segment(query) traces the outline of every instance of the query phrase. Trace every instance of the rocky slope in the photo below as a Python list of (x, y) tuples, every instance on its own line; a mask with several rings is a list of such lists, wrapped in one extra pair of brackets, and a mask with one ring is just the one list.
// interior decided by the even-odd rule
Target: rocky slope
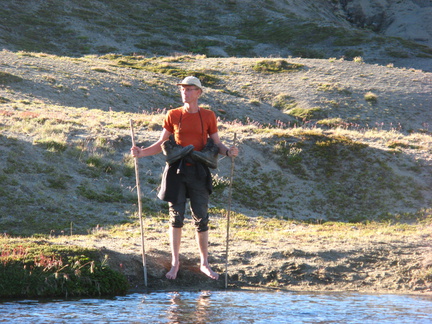
[(245, 0), (213, 1), (183, 1), (172, 3), (157, 0), (104, 2), (100, 1), (23, 1), (4, 0), (0, 13), (0, 44), (3, 49), (37, 51), (61, 55), (101, 54), (110, 52), (126, 54), (135, 53), (147, 55), (171, 55), (175, 53), (196, 53), (219, 57), (239, 56), (243, 57), (296, 56), (314, 58), (345, 57), (350, 59), (361, 55), (366, 62), (412, 67), (430, 71), (432, 32), (430, 17), (432, 7), (429, 1), (416, 0), (390, 1), (381, 0), (325, 1), (249, 1)]

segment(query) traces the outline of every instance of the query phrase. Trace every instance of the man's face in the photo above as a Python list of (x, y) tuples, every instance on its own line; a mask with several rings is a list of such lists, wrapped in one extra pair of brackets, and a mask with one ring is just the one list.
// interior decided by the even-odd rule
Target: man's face
[(180, 85), (180, 90), (182, 98), (183, 103), (188, 103), (197, 102), (201, 94), (201, 89), (198, 88), (198, 87), (191, 85), (182, 85), (181, 87)]

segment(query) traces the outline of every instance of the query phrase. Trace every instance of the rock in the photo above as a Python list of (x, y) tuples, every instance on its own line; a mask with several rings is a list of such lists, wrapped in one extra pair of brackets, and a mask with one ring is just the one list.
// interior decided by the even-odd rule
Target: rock
[(432, 4), (430, 1), (414, 0), (397, 1), (397, 2), (382, 0), (342, 0), (341, 3), (346, 20), (357, 27), (370, 29), (378, 33), (388, 36), (399, 37), (421, 43), (428, 46), (432, 46), (432, 21), (430, 18), (432, 15)]
[(385, 20), (386, 14), (386, 10), (388, 7), (387, 1), (383, 0), (374, 0), (370, 1), (362, 0), (356, 0), (352, 1), (346, 0), (342, 1), (342, 5), (347, 15), (347, 20), (359, 27), (364, 28), (369, 28), (375, 31), (380, 31)]

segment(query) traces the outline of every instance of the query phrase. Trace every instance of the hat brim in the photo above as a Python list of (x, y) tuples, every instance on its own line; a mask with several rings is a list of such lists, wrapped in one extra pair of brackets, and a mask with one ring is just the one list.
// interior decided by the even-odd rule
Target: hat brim
[(200, 89), (202, 90), (202, 86), (201, 88), (199, 85), (187, 83), (177, 83), (177, 86), (195, 86)]

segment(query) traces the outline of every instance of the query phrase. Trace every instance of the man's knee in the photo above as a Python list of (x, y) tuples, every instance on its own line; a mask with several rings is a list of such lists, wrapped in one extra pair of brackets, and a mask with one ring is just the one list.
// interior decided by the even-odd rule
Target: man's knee
[(184, 224), (184, 215), (183, 215), (180, 213), (173, 210), (171, 210), (170, 213), (170, 223), (171, 227), (178, 228), (182, 228)]
[(208, 214), (206, 217), (199, 219), (195, 219), (195, 225), (197, 232), (205, 232), (209, 230), (208, 224), (209, 222)]
[(171, 221), (170, 226), (174, 228), (182, 228), (184, 224), (183, 222), (177, 221)]

